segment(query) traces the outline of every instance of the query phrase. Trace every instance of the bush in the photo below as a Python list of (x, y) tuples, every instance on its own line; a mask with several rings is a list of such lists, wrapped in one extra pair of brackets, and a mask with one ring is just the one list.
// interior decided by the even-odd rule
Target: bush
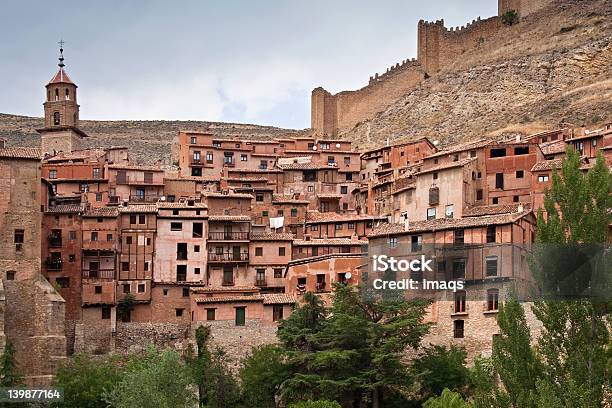
[(418, 376), (421, 384), (421, 390), (425, 397), (442, 393), (445, 388), (453, 390), (460, 390), (466, 387), (469, 383), (469, 371), (465, 365), (467, 354), (464, 349), (454, 346), (448, 348), (441, 346), (433, 346), (426, 349), (424, 354), (415, 360), (412, 367), (413, 372)]
[(305, 401), (289, 405), (289, 408), (342, 408), (340, 404), (336, 401), (322, 400), (318, 400), (314, 401), (310, 400), (309, 401)]
[(502, 20), (504, 24), (510, 26), (518, 23), (519, 22), (519, 18), (518, 13), (514, 10), (510, 10), (508, 11), (502, 15)]
[(423, 404), (423, 408), (470, 408), (469, 404), (465, 402), (461, 395), (448, 389), (444, 389), (440, 396), (430, 398)]

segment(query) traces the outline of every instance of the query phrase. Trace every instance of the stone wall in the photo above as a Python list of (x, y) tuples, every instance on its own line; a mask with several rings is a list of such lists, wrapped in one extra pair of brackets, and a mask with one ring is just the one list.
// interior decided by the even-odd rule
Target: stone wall
[(498, 0), (498, 15), (501, 16), (505, 13), (512, 10), (516, 11), (519, 15), (523, 17), (535, 12), (543, 8), (547, 5), (553, 1), (551, 0)]
[(178, 350), (180, 352), (185, 350), (189, 342), (193, 337), (190, 331), (190, 324), (186, 323), (170, 323), (128, 322), (130, 323), (117, 322), (114, 344), (116, 352), (132, 352), (142, 350), (149, 346), (153, 345), (160, 348), (170, 348)]

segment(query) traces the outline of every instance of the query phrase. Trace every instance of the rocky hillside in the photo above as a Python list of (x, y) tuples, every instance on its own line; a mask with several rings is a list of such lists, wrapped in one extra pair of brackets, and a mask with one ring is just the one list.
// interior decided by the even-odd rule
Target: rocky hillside
[[(81, 120), (80, 127), (91, 137), (85, 140), (86, 147), (105, 146), (128, 146), (133, 158), (138, 163), (152, 163), (158, 160), (170, 165), (174, 160), (176, 148), (174, 140), (179, 130), (194, 130), (209, 131), (220, 137), (234, 137), (248, 139), (268, 139), (279, 136), (305, 132), (266, 126), (214, 122), (192, 121), (101, 121)], [(8, 145), (35, 146), (40, 146), (40, 138), (35, 129), (43, 127), (43, 119), (16, 115), (0, 114), (0, 138), (8, 139)]]
[(557, 0), (549, 8), (528, 16), (515, 25), (507, 27), (481, 47), (464, 54), (457, 63), (423, 81), (419, 86), (372, 119), (359, 124), (342, 136), (369, 146), (380, 145), (388, 139), (409, 139), (426, 135), (447, 143), (489, 135), (529, 133), (563, 124), (592, 126), (612, 119), (612, 0)]

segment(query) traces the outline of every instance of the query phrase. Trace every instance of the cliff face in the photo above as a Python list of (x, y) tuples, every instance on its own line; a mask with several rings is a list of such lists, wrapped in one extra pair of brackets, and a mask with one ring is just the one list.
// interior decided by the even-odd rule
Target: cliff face
[(363, 121), (340, 136), (370, 147), (381, 144), (388, 139), (407, 139), (426, 136), (448, 143), (487, 135), (529, 133), (557, 126), (563, 123), (571, 125), (590, 125), (612, 120), (612, 2), (604, 0), (557, 0), (547, 7), (523, 19), (516, 25), (503, 28), (479, 48), (465, 53), (452, 65), (423, 81), (411, 91), (370, 120)]
[[(129, 148), (132, 158), (138, 163), (153, 163), (160, 160), (166, 164), (171, 164), (174, 159), (176, 146), (174, 139), (180, 130), (208, 131), (220, 137), (229, 138), (233, 137), (246, 139), (263, 140), (295, 133), (305, 133), (301, 131), (284, 129), (268, 126), (214, 122), (196, 121), (105, 121), (80, 120), (80, 128), (90, 136), (84, 140), (85, 147), (108, 146), (125, 146)], [(35, 129), (44, 127), (44, 119), (6, 114), (0, 114), (0, 138), (5, 138), (10, 146), (28, 146), (35, 147), (40, 146), (40, 137)]]

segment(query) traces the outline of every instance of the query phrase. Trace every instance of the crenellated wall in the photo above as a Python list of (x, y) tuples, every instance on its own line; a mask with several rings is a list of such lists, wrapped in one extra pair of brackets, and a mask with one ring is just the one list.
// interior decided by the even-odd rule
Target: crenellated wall
[(539, 10), (554, 0), (498, 0), (498, 16), (482, 19), (478, 18), (465, 26), (446, 28), (442, 19), (434, 22), (419, 21), (418, 26), (417, 58), (403, 61), (388, 68), (384, 74), (371, 76), (368, 85), (358, 90), (340, 92), (333, 95), (321, 87), (314, 89), (311, 96), (311, 126), (315, 134), (333, 136), (349, 130), (362, 121), (372, 118), (375, 114), (382, 111), (419, 84), (423, 79), (452, 65), (463, 53), (481, 47), (496, 33), (505, 27), (501, 16), (508, 11), (515, 10), (522, 17)]

